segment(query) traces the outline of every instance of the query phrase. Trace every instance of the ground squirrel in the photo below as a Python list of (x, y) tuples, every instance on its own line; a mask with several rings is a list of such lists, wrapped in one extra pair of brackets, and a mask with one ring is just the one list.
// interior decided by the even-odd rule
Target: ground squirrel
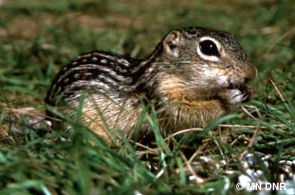
[[(249, 100), (250, 94), (245, 84), (256, 77), (257, 71), (236, 39), (228, 33), (200, 27), (190, 27), (174, 30), (168, 33), (149, 56), (142, 60), (135, 59), (107, 52), (97, 51), (83, 55), (62, 68), (54, 80), (45, 100), (48, 109), (47, 113), (52, 117), (60, 118), (55, 110), (67, 117), (75, 119), (79, 105), (82, 105), (82, 119), (84, 124), (109, 144), (112, 144), (109, 129), (116, 135), (124, 135), (130, 138), (145, 105), (153, 101), (152, 105), (157, 111), (160, 128), (162, 133), (171, 133), (187, 128), (202, 127), (212, 120), (228, 112), (233, 104)], [(142, 132), (147, 132), (151, 129), (148, 124), (143, 127)], [(70, 126), (61, 121), (63, 129), (69, 130)]]

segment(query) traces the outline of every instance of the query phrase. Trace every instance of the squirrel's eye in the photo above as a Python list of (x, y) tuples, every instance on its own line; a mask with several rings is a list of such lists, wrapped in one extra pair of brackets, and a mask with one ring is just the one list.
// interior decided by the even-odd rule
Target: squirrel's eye
[(203, 40), (205, 41), (201, 41), (199, 44), (200, 51), (204, 54), (208, 56), (218, 56), (220, 55), (216, 44), (213, 41), (209, 40)]

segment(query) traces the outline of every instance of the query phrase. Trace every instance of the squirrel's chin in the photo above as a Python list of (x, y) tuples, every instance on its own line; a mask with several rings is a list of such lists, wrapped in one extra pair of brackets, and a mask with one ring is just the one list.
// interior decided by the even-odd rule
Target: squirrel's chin
[(218, 94), (219, 97), (224, 100), (231, 104), (242, 103), (248, 102), (251, 99), (252, 95), (251, 91), (245, 86), (241, 86), (243, 87), (235, 88), (225, 88), (221, 89), (219, 93)]

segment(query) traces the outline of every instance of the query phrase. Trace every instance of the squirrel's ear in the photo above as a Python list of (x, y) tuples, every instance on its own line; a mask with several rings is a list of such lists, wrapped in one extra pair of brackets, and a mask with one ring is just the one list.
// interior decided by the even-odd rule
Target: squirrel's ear
[(182, 45), (183, 41), (183, 38), (180, 32), (178, 31), (172, 31), (166, 36), (163, 42), (163, 46), (164, 50), (167, 54), (172, 55), (175, 57), (178, 57), (179, 55), (180, 48), (178, 48)]

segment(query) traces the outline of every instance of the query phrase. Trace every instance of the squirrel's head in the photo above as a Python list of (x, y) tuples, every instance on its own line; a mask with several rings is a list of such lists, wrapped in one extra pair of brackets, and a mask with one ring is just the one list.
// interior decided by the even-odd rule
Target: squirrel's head
[(172, 31), (165, 36), (160, 46), (161, 50), (156, 57), (155, 62), (158, 66), (159, 92), (168, 93), (165, 95), (169, 96), (169, 90), (173, 91), (178, 94), (181, 98), (189, 100), (207, 99), (220, 98), (230, 103), (242, 102), (249, 99), (249, 94), (245, 84), (256, 77), (257, 73), (256, 69), (252, 64), (246, 53), (234, 36), (228, 33), (200, 27), (191, 27)]

